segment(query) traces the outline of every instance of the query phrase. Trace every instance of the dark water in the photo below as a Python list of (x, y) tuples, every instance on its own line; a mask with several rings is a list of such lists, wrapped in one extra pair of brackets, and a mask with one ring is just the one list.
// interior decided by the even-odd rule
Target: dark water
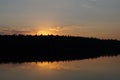
[(37, 62), (39, 63), (34, 62), (30, 63), (14, 64), (11, 63), (7, 64), (0, 64), (0, 80), (120, 80), (120, 56), (113, 56), (111, 57), (101, 57), (93, 59), (78, 60), (74, 61), (64, 62)]

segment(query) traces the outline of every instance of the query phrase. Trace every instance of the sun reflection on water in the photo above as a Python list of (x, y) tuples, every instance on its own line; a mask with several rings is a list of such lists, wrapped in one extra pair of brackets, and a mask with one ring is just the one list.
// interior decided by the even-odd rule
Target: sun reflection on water
[(60, 64), (56, 63), (57, 62), (52, 63), (46, 62), (42, 62), (44, 63), (37, 63), (37, 66), (42, 69), (48, 69), (46, 70), (50, 69), (48, 70), (56, 69), (60, 69)]

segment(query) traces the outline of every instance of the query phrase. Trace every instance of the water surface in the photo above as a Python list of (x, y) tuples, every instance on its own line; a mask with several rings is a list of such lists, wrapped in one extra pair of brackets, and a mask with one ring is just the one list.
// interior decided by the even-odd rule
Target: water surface
[(10, 63), (6, 64), (0, 64), (0, 80), (120, 80), (120, 56), (113, 56), (111, 57), (101, 57), (92, 59), (76, 60), (72, 61), (58, 62), (34, 62), (28, 63), (28, 62), (20, 64), (14, 64)]

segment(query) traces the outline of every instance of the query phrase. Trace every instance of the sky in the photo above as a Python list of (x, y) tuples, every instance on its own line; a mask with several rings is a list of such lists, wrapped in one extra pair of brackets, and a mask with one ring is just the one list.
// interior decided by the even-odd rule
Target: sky
[(37, 35), (42, 34), (47, 35), (45, 34), (63, 35), (82, 36), (89, 37), (93, 37), (109, 39), (120, 39), (120, 0), (0, 0), (0, 34), (32, 34), (30, 35), (39, 34)]

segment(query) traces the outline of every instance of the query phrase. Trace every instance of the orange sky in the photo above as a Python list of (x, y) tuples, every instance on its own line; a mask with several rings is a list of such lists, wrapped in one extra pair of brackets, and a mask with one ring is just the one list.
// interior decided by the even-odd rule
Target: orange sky
[(31, 35), (37, 34), (41, 34), (48, 35), (46, 34), (63, 35), (83, 36), (88, 37), (86, 36), (93, 37), (109, 39), (108, 38), (116, 39), (120, 39), (120, 1), (118, 0), (0, 0), (0, 34), (33, 34)]

